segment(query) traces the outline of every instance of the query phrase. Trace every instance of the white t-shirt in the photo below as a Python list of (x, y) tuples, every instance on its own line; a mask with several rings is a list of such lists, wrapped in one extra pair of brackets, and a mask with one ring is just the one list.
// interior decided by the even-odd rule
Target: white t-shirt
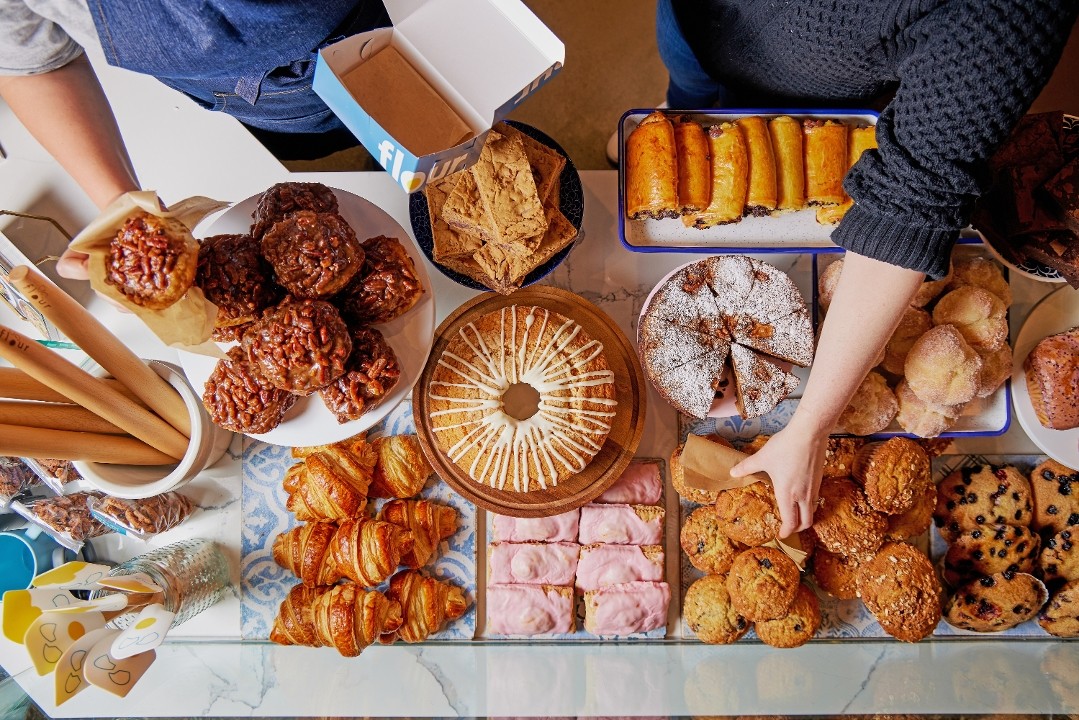
[(0, 75), (26, 75), (48, 72), (64, 66), (82, 54), (84, 47), (99, 47), (100, 43), (86, 0), (0, 0)]

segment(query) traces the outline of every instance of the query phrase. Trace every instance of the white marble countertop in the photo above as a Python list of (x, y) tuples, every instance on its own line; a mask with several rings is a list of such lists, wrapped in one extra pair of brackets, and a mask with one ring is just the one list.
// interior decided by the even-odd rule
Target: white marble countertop
[[(448, 715), (493, 716), (830, 714), (849, 713), (1079, 713), (1079, 649), (1073, 644), (1046, 641), (936, 640), (915, 645), (876, 641), (819, 642), (784, 652), (756, 644), (715, 647), (677, 642), (570, 645), (540, 644), (457, 644), (375, 647), (356, 660), (340, 658), (333, 651), (239, 642), (239, 603), (234, 595), (176, 631), (159, 651), (159, 660), (124, 701), (92, 688), (58, 709), (52, 704), (53, 677), (37, 677), (20, 647), (0, 638), (0, 663), (51, 716), (265, 716)], [(195, 194), (235, 201), (259, 192), (288, 173), (232, 119), (203, 112), (154, 81), (97, 63), (144, 186), (156, 189), (168, 203)], [(698, 256), (628, 253), (617, 241), (616, 172), (582, 172), (586, 196), (585, 235), (568, 259), (546, 282), (575, 290), (605, 309), (627, 333), (633, 333), (639, 306), (655, 282), (671, 268)], [(52, 215), (75, 230), (95, 214), (77, 188), (0, 104), (0, 140), (10, 158), (0, 164), (0, 196), (6, 209)], [(186, 536), (212, 536), (239, 557), (239, 438), (216, 468), (186, 487), (204, 509), (165, 539), (170, 542)], [(408, 230), (407, 196), (383, 173), (321, 173), (294, 176), (349, 190), (374, 201)], [(640, 456), (666, 455), (675, 446), (676, 414), (652, 392)], [(147, 357), (175, 358), (173, 351), (160, 345), (134, 320), (89, 297), (84, 300), (115, 331)], [(991, 454), (1037, 452), (1016, 424), (1003, 436), (958, 441), (958, 452)], [(474, 294), (429, 267), (439, 320)], [(1013, 329), (1052, 286), (1014, 278)], [(113, 539), (105, 547), (116, 561), (145, 550), (147, 544)], [(150, 101), (173, 110), (148, 118), (140, 111)], [(16, 243), (27, 228), (0, 225)], [(780, 268), (794, 260), (789, 256), (770, 256)]]

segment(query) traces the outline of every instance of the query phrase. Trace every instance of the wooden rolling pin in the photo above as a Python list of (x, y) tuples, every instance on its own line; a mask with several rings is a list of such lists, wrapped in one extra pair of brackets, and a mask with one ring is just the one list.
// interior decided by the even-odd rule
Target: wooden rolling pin
[[(0, 367), (0, 398), (7, 398), (15, 400), (25, 400), (56, 403), (72, 403), (70, 399), (41, 383), (17, 368)], [(98, 378), (98, 382), (105, 384), (137, 403), (143, 404), (141, 400), (128, 388), (119, 381), (111, 378)]]
[(53, 429), (77, 432), (90, 432), (117, 435), (127, 435), (125, 431), (90, 411), (77, 405), (65, 403), (49, 403), (0, 400), (0, 424)]
[(146, 443), (175, 459), (183, 458), (190, 440), (163, 419), (119, 393), (81, 369), (17, 331), (0, 324), (0, 356), (31, 376)]
[(186, 437), (191, 435), (190, 416), (184, 401), (173, 388), (119, 340), (77, 301), (38, 272), (24, 265), (13, 268), (8, 274), (8, 281), (18, 290), (49, 320), (62, 332), (115, 378), (123, 383), (150, 408)]
[(177, 463), (175, 459), (132, 437), (25, 427), (0, 424), (0, 455), (65, 460), (75, 460), (115, 464), (142, 465), (169, 465)]

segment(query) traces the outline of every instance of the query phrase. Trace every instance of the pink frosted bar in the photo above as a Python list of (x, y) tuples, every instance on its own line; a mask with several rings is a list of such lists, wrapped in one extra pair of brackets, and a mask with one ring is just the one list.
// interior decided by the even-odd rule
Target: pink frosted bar
[(580, 544), (610, 543), (636, 545), (655, 545), (663, 543), (664, 508), (650, 505), (600, 504), (591, 504), (581, 507), (579, 538)]
[(492, 538), (494, 542), (576, 542), (578, 533), (580, 510), (576, 510), (560, 515), (541, 518), (517, 518), (508, 516), (494, 515)]
[(617, 481), (594, 501), (599, 503), (647, 504), (652, 505), (659, 504), (662, 498), (663, 484), (660, 476), (659, 465), (653, 461), (632, 461)]
[(486, 597), (487, 617), (487, 632), (497, 635), (521, 635), (530, 636), (573, 632), (575, 628), (572, 588), (546, 585), (488, 585)]
[(497, 543), (489, 546), (488, 558), (489, 566), (489, 584), (535, 584), (568, 586), (573, 584), (580, 550), (580, 546), (575, 543)]
[(661, 546), (648, 546), (601, 544), (582, 547), (576, 573), (576, 587), (579, 592), (586, 592), (608, 586), (637, 581), (662, 581), (664, 577), (664, 554)]
[(666, 582), (632, 582), (612, 586), (585, 593), (585, 630), (591, 634), (603, 636), (621, 636), (645, 632), (665, 627), (670, 599), (670, 588)]

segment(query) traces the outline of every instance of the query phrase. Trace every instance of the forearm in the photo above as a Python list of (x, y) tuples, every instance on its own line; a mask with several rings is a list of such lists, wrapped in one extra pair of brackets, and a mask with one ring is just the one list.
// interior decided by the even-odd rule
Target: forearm
[(57, 70), (37, 75), (0, 77), (0, 95), (27, 129), (72, 177), (100, 209), (122, 193), (138, 189), (138, 183), (112, 111), (91, 65), (84, 56)]
[(897, 326), (924, 276), (920, 273), (847, 252), (840, 278), (821, 331), (811, 373), (792, 423), (798, 430), (820, 436), (829, 433)]

